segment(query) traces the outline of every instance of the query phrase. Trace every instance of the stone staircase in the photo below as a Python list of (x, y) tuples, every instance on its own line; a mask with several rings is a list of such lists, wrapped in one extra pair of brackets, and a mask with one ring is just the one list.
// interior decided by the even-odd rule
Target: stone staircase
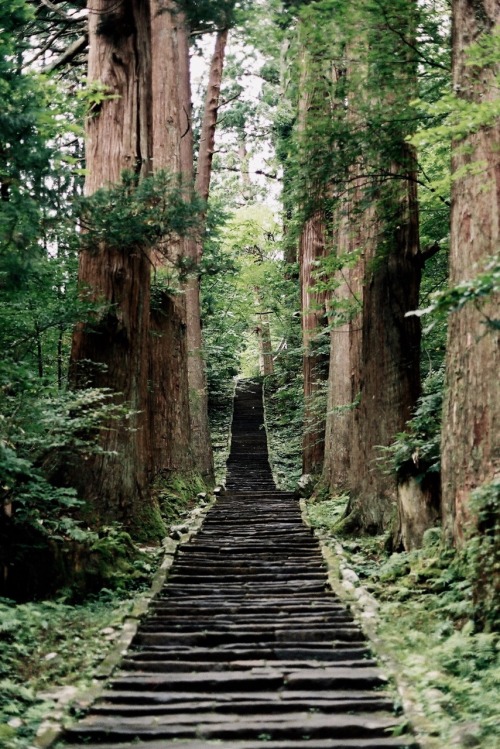
[(260, 383), (242, 381), (236, 392), (226, 492), (209, 512), (201, 530), (189, 543), (181, 546), (163, 591), (152, 603), (149, 614), (140, 627), (120, 669), (88, 714), (65, 733), (65, 749), (141, 749), (362, 749), (406, 749), (417, 746), (410, 735), (397, 736), (400, 719), (394, 716), (392, 703), (384, 690), (385, 681), (370, 655), (360, 628), (326, 585), (326, 574), (316, 539), (303, 524), (297, 500), (292, 493), (276, 490), (269, 465)]

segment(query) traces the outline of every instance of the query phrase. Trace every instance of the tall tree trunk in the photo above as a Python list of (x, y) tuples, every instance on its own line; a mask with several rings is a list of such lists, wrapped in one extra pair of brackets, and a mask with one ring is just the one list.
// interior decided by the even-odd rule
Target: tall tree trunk
[[(303, 195), (305, 217), (300, 234), (298, 253), (302, 318), (304, 426), (302, 470), (304, 474), (318, 474), (322, 470), (324, 454), (325, 421), (318, 407), (317, 398), (327, 375), (327, 357), (316, 352), (320, 330), (325, 324), (325, 293), (316, 293), (314, 275), (318, 262), (325, 254), (325, 231), (324, 202), (331, 188), (314, 175), (307, 185), (307, 194)], [(298, 106), (298, 135), (302, 159), (307, 163), (315, 146), (307, 140), (316, 117), (323, 118), (330, 105), (323, 82), (325, 70), (320, 56), (309, 54), (306, 39), (301, 51), (300, 96)]]
[[(469, 506), (470, 494), (476, 488), (498, 477), (500, 466), (500, 402), (499, 383), (500, 361), (498, 332), (488, 328), (487, 317), (494, 317), (498, 304), (498, 295), (478, 304), (469, 303), (450, 315), (449, 324), (446, 369), (446, 384), (442, 434), (442, 503), (444, 528), (448, 539), (458, 545), (463, 543), (465, 530), (476, 523)], [(453, 183), (452, 200), (450, 264), (450, 285), (454, 286), (475, 276), (489, 257), (498, 254), (500, 243), (500, 127), (499, 122), (470, 135), (454, 148), (451, 168), (455, 174), (470, 164), (481, 163), (481, 171), (472, 170)], [(466, 62), (467, 47), (482, 34), (490, 35), (500, 22), (500, 8), (496, 0), (453, 0), (453, 77), (454, 89), (460, 97), (472, 102), (491, 100), (498, 95), (495, 79), (499, 72), (499, 64), (478, 70)]]
[[(152, 447), (152, 475), (191, 470), (194, 465), (190, 448), (191, 432), (189, 413), (188, 366), (186, 303), (183, 294), (170, 294), (161, 290), (155, 296), (151, 314), (151, 332), (149, 342), (149, 404), (148, 417)], [(165, 170), (176, 176), (181, 170), (181, 124), (182, 114), (178, 82), (180, 67), (179, 39), (182, 34), (181, 19), (173, 0), (151, 0), (152, 89), (152, 147), (154, 171)], [(182, 240), (173, 239), (162, 252), (152, 252), (152, 261), (155, 274), (161, 275), (162, 268), (175, 262), (184, 249)]]
[[(395, 172), (399, 176), (380, 186), (374, 215), (370, 210), (363, 220), (368, 221), (373, 217), (373, 225), (365, 224), (366, 235), (361, 239), (364, 253), (361, 263), (363, 275), (363, 297), (360, 354), (360, 400), (354, 415), (349, 485), (351, 496), (349, 508), (351, 526), (369, 532), (380, 532), (388, 528), (393, 517), (396, 498), (396, 479), (386, 472), (380, 462), (380, 448), (391, 444), (396, 434), (404, 430), (406, 422), (411, 416), (420, 392), (420, 326), (418, 318), (404, 316), (418, 307), (421, 270), (421, 259), (419, 247), (418, 216), (414, 157), (411, 148), (401, 143), (401, 160)], [(401, 179), (406, 170), (407, 180)]]
[(346, 265), (335, 274), (334, 287), (328, 302), (328, 316), (330, 327), (330, 356), (328, 380), (328, 392), (325, 437), (325, 450), (322, 483), (333, 494), (340, 494), (349, 490), (350, 468), (353, 448), (352, 439), (356, 414), (356, 405), (360, 391), (360, 363), (362, 288), (362, 264), (359, 258), (355, 266), (351, 267), (350, 258), (359, 254), (360, 242), (359, 232), (354, 229), (358, 216), (351, 216), (357, 198), (353, 195), (338, 210), (337, 225), (333, 228), (337, 238), (337, 256), (346, 258)]
[(325, 324), (325, 294), (314, 291), (314, 272), (317, 268), (317, 262), (325, 253), (325, 226), (321, 212), (317, 211), (313, 216), (307, 219), (302, 230), (299, 245), (300, 288), (301, 292), (303, 355), (304, 419), (303, 456), (303, 474), (318, 474), (323, 467), (325, 422), (318, 407), (317, 399), (320, 395), (323, 384), (326, 379), (326, 355), (317, 353), (318, 339), (321, 329)]
[[(107, 301), (107, 308), (90, 323), (78, 325), (73, 334), (71, 358), (71, 379), (74, 385), (112, 388), (116, 402), (131, 408), (130, 419), (121, 425), (113, 424), (101, 431), (101, 446), (104, 452), (75, 467), (73, 477), (81, 495), (89, 501), (93, 523), (118, 521), (137, 536), (147, 538), (162, 532), (156, 517), (156, 507), (147, 492), (148, 482), (149, 433), (145, 417), (147, 410), (147, 355), (149, 331), (150, 282), (150, 257), (143, 248), (128, 249), (110, 248), (103, 241), (98, 247), (81, 253), (79, 263), (79, 284), (91, 289), (94, 299)], [(117, 5), (105, 0), (89, 0), (89, 80), (101, 82), (114, 97), (104, 100), (87, 121), (85, 192), (88, 196), (98, 189), (118, 184), (123, 169), (130, 169), (143, 176), (149, 170), (151, 154), (149, 114), (151, 110), (150, 77), (149, 8), (139, 0), (129, 0)]]
[[(185, 286), (185, 291), (187, 310), (187, 330), (189, 394), (192, 443), (195, 465), (205, 479), (213, 480), (213, 458), (208, 420), (208, 398), (202, 339), (199, 273), (190, 276)], [(225, 52), (229, 29), (223, 29), (217, 33), (214, 51), (211, 61), (202, 125), (195, 183), (196, 192), (206, 201), (209, 195), (212, 162)], [(191, 89), (189, 79), (189, 57), (187, 31), (184, 26), (184, 33), (182, 41), (182, 73), (179, 79), (182, 91), (183, 110), (186, 123), (182, 141), (182, 170), (189, 180), (193, 177), (193, 140), (191, 122)], [(196, 269), (198, 269), (202, 258), (202, 237), (197, 241), (187, 241), (186, 254), (191, 258)]]
[[(266, 311), (261, 312), (257, 311), (256, 314), (258, 320), (255, 332), (257, 336), (259, 352), (259, 364), (260, 374), (264, 376), (270, 376), (274, 374), (274, 366), (272, 342), (269, 315)], [(260, 291), (259, 287), (254, 287), (254, 302), (257, 309), (262, 307), (262, 303)]]
[[(334, 241), (347, 261), (337, 277), (338, 287), (332, 298), (343, 305), (350, 296), (361, 309), (332, 331), (331, 342), (327, 452), (323, 477), (334, 492), (347, 489), (350, 497), (345, 524), (348, 529), (369, 532), (379, 532), (388, 528), (394, 515), (396, 500), (396, 480), (385, 472), (380, 462), (382, 447), (389, 445), (410, 417), (420, 391), (419, 357), (420, 347), (420, 327), (417, 317), (405, 317), (418, 303), (422, 260), (419, 247), (418, 208), (416, 186), (416, 161), (413, 151), (404, 141), (407, 132), (404, 115), (398, 120), (398, 111), (404, 112), (414, 84), (415, 60), (410, 58), (393, 73), (374, 64), (380, 55), (394, 55), (395, 36), (384, 25), (375, 9), (363, 8), (359, 20), (364, 30), (349, 39), (346, 59), (357, 60), (356, 69), (349, 62), (345, 74), (348, 96), (340, 85), (339, 98), (345, 105), (336, 109), (336, 116), (345, 119), (337, 144), (341, 168), (345, 169), (346, 181), (341, 174), (336, 189), (345, 195), (337, 204), (339, 213)], [(349, 132), (366, 131), (366, 123), (358, 114), (370, 100), (375, 119), (392, 107), (391, 141), (378, 140), (368, 129), (366, 142), (350, 157)], [(416, 5), (405, 8), (400, 23), (411, 33)], [(371, 172), (388, 174), (381, 181), (367, 175)], [(352, 267), (351, 252), (358, 255), (357, 263)], [(403, 45), (400, 53), (410, 54), (410, 48)]]

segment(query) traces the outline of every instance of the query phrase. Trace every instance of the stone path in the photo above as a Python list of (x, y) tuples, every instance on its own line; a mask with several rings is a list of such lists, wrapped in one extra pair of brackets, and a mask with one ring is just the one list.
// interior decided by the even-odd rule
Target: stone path
[(298, 502), (291, 493), (276, 490), (269, 467), (266, 436), (264, 429), (261, 387), (258, 383), (242, 382), (236, 393), (226, 492), (209, 512), (201, 531), (188, 543), (181, 546), (165, 587), (153, 603), (117, 673), (88, 715), (65, 733), (66, 749), (79, 747), (109, 749), (218, 749), (396, 749), (416, 746), (410, 736), (395, 738), (394, 730), (401, 720), (393, 715), (391, 702), (384, 691), (384, 679), (371, 658), (361, 631), (345, 608), (326, 587), (326, 574), (316, 539), (302, 523)]

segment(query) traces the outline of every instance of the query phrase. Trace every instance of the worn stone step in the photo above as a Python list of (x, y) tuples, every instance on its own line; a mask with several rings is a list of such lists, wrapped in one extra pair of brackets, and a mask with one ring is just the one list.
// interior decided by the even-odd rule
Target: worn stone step
[[(174, 672), (197, 672), (219, 670), (249, 670), (272, 667), (283, 669), (292, 667), (299, 668), (324, 668), (331, 665), (331, 661), (297, 659), (296, 661), (285, 660), (245, 659), (233, 659), (214, 664), (214, 661), (199, 661), (162, 658), (125, 658), (122, 662), (122, 669), (126, 671), (146, 671), (167, 673)], [(366, 660), (344, 658), (335, 662), (344, 668), (351, 668), (371, 666), (376, 666), (375, 661), (367, 659)]]
[(189, 690), (180, 690), (174, 687), (171, 691), (161, 691), (108, 689), (100, 696), (100, 702), (108, 704), (112, 703), (137, 705), (146, 704), (153, 704), (172, 705), (174, 709), (177, 703), (195, 704), (208, 702), (227, 707), (240, 703), (249, 705), (249, 709), (258, 702), (269, 704), (310, 704), (316, 702), (323, 707), (327, 707), (329, 702), (340, 703), (348, 706), (349, 701), (371, 701), (375, 703), (382, 701), (385, 705), (389, 700), (383, 691), (374, 690), (347, 689), (349, 690), (336, 689), (324, 690), (317, 694), (311, 691), (291, 690), (284, 688), (280, 690), (260, 691), (237, 690), (230, 692), (195, 692), (196, 700), (193, 699), (193, 693)]
[[(217, 740), (212, 741), (203, 739), (187, 740), (165, 740), (157, 741), (153, 740), (147, 741), (136, 740), (132, 742), (106, 743), (107, 749), (221, 749), (416, 749), (417, 746), (411, 736), (401, 736), (396, 738), (342, 739), (331, 738), (325, 739), (302, 740), (288, 739), (286, 741), (270, 740), (265, 737), (260, 740), (240, 741), (230, 740), (229, 742)], [(102, 749), (102, 744), (85, 743), (86, 749)], [(75, 745), (68, 745), (66, 749), (75, 749)]]
[(264, 689), (279, 689), (285, 686), (289, 689), (311, 689), (318, 690), (347, 688), (364, 689), (382, 686), (386, 681), (376, 668), (368, 667), (346, 668), (339, 667), (333, 668), (292, 670), (269, 667), (258, 672), (238, 671), (217, 671), (198, 673), (194, 672), (182, 674), (150, 674), (138, 675), (126, 674), (113, 679), (111, 685), (114, 689), (159, 690), (168, 690), (175, 684), (177, 688), (189, 687), (194, 692), (205, 689), (236, 690), (243, 688), (253, 691)]
[(215, 607), (212, 599), (197, 598), (191, 601), (168, 601), (161, 595), (154, 599), (151, 605), (153, 609), (160, 609), (168, 611), (190, 612), (194, 615), (201, 611), (209, 609), (222, 614), (227, 612), (249, 614), (253, 612), (268, 613), (287, 617), (298, 613), (301, 614), (309, 612), (316, 615), (333, 611), (346, 611), (346, 608), (326, 592), (323, 596), (317, 597), (309, 596), (303, 600), (299, 600), (296, 596), (277, 597), (255, 596), (249, 601), (234, 602), (222, 598)]
[(254, 740), (266, 736), (270, 739), (294, 739), (327, 738), (333, 735), (337, 738), (367, 738), (386, 737), (397, 723), (392, 717), (379, 717), (375, 714), (343, 715), (334, 714), (326, 715), (305, 712), (287, 714), (283, 717), (263, 716), (254, 715), (252, 719), (241, 718), (236, 720), (233, 715), (227, 716), (227, 720), (222, 720), (223, 716), (214, 714), (213, 720), (197, 721), (195, 716), (183, 714), (169, 720), (171, 716), (155, 716), (154, 721), (148, 717), (120, 718), (119, 722), (112, 716), (89, 716), (68, 731), (68, 739), (78, 738), (83, 741), (101, 739), (108, 741), (138, 738), (197, 738), (229, 740), (245, 738)]
[(127, 659), (155, 660), (162, 657), (171, 660), (206, 662), (213, 662), (222, 663), (234, 660), (249, 660), (264, 659), (276, 661), (283, 660), (295, 664), (297, 660), (319, 661), (330, 664), (345, 660), (359, 660), (368, 663), (370, 651), (365, 647), (360, 647), (356, 644), (345, 645), (342, 647), (326, 649), (320, 645), (316, 647), (309, 645), (307, 647), (288, 644), (285, 648), (283, 644), (268, 646), (260, 643), (253, 647), (210, 648), (168, 645), (164, 646), (154, 646), (147, 648), (140, 646), (136, 650), (130, 648), (127, 655)]
[[(212, 628), (237, 626), (241, 628), (245, 626), (281, 628), (285, 623), (284, 617), (280, 618), (262, 614), (252, 617), (248, 615), (242, 616), (235, 614), (221, 614), (210, 616), (210, 613), (199, 614), (194, 622), (191, 614), (173, 613), (165, 611), (156, 613), (141, 626), (144, 631), (159, 626), (171, 626), (177, 629), (181, 627), (200, 628), (209, 624)], [(291, 626), (324, 625), (328, 624), (334, 627), (340, 625), (349, 625), (354, 621), (348, 613), (335, 611), (330, 613), (315, 616), (305, 613), (301, 616), (296, 614), (286, 619), (286, 624)]]
[(291, 642), (309, 643), (313, 642), (330, 643), (335, 639), (335, 641), (349, 641), (358, 642), (363, 641), (363, 634), (358, 628), (338, 627), (333, 632), (331, 628), (322, 629), (318, 628), (261, 630), (247, 631), (230, 630), (226, 631), (198, 631), (184, 632), (170, 629), (159, 632), (150, 632), (141, 630), (135, 637), (135, 644), (140, 646), (155, 644), (171, 644), (210, 645), (215, 646), (222, 643), (229, 644), (239, 644), (257, 642), (261, 643), (286, 641)]
[(218, 713), (223, 712), (240, 716), (254, 714), (283, 714), (300, 711), (329, 712), (351, 712), (356, 711), (370, 712), (391, 711), (392, 705), (390, 700), (383, 696), (347, 697), (343, 699), (322, 699), (309, 695), (301, 699), (272, 699), (273, 695), (268, 699), (261, 699), (259, 694), (252, 700), (239, 700), (233, 697), (230, 701), (217, 701), (209, 695), (198, 695), (194, 702), (191, 695), (186, 695), (184, 700), (178, 699), (172, 700), (158, 699), (159, 695), (153, 693), (150, 699), (140, 701), (133, 699), (131, 693), (125, 693), (124, 701), (99, 701), (93, 708), (93, 714), (110, 715), (136, 715), (179, 714), (192, 712), (199, 716), (209, 713)]
[(285, 622), (259, 621), (252, 622), (248, 621), (239, 622), (238, 620), (208, 619), (193, 622), (188, 620), (176, 621), (167, 616), (149, 619), (141, 628), (141, 632), (147, 633), (164, 631), (173, 632), (183, 632), (188, 633), (197, 632), (201, 629), (220, 634), (228, 632), (240, 633), (258, 637), (262, 634), (274, 633), (276, 637), (282, 637), (284, 633), (308, 631), (321, 632), (330, 637), (337, 631), (352, 627), (358, 632), (358, 629), (350, 617), (344, 617), (340, 616), (327, 622), (323, 619), (317, 621), (306, 619), (290, 622), (288, 627)]

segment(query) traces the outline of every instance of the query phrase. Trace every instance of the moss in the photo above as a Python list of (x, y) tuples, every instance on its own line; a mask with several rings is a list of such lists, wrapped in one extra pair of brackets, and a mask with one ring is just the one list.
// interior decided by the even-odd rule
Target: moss
[[(500, 643), (493, 624), (494, 607), (481, 600), (482, 617), (478, 616), (477, 581), (471, 557), (484, 569), (484, 555), (490, 554), (496, 526), (492, 521), (492, 512), (497, 506), (496, 487), (488, 485), (475, 495), (474, 506), (479, 523), (485, 522), (481, 539), (489, 535), (488, 543), (477, 550), (474, 535), (463, 550), (456, 551), (442, 547), (440, 528), (429, 529), (425, 535), (423, 549), (387, 556), (384, 536), (370, 537), (360, 535), (350, 541), (341, 540), (348, 564), (357, 574), (362, 584), (378, 601), (378, 642), (382, 655), (392, 663), (392, 671), (399, 683), (403, 685), (408, 703), (413, 705), (412, 719), (418, 720), (423, 745), (433, 749), (451, 746), (479, 746), (483, 749), (495, 749), (498, 745), (498, 702), (500, 698), (498, 687), (498, 650)], [(313, 526), (330, 529), (337, 536), (336, 518), (340, 509), (333, 500), (308, 503), (308, 516)], [(493, 554), (489, 559), (488, 574), (491, 579), (495, 560)], [(491, 602), (492, 588), (487, 588), (486, 599)]]
[(156, 501), (146, 504), (142, 504), (140, 508), (136, 511), (133, 524), (130, 529), (130, 532), (135, 541), (142, 543), (160, 542), (166, 535), (166, 526), (163, 519), (159, 503)]
[(198, 493), (207, 491), (207, 487), (201, 475), (195, 472), (180, 474), (173, 473), (158, 475), (153, 488), (153, 492), (158, 502), (163, 522), (169, 525), (175, 522), (189, 509), (195, 504)]

